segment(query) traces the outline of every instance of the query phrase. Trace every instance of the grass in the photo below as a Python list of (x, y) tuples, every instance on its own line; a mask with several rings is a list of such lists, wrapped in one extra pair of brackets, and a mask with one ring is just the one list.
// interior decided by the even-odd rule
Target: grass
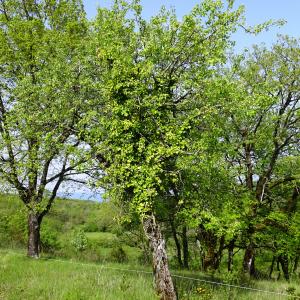
[(101, 247), (108, 248), (110, 248), (118, 242), (116, 235), (110, 232), (87, 232), (85, 233), (88, 239), (89, 240), (97, 244)]
[[(85, 233), (89, 241), (93, 242), (94, 244), (98, 246), (101, 256), (103, 256), (104, 260), (109, 260), (109, 257), (113, 248), (120, 245), (118, 238), (115, 234), (108, 232), (87, 232)], [(125, 252), (127, 256), (129, 261), (132, 262), (137, 263), (138, 259), (141, 254), (141, 250), (137, 248), (126, 245), (122, 244), (124, 245), (121, 245)]]
[[(58, 199), (50, 213), (45, 219), (42, 226), (42, 237), (51, 242), (51, 238), (57, 238), (60, 246), (53, 252), (43, 252), (44, 258), (37, 261), (26, 258), (26, 215), (21, 203), (14, 195), (0, 195), (0, 300), (20, 299), (24, 300), (47, 299), (79, 300), (84, 299), (130, 299), (157, 299), (153, 289), (153, 281), (150, 267), (141, 266), (141, 249), (135, 247), (129, 238), (125, 239), (115, 234), (112, 229), (113, 209), (106, 204), (98, 204), (86, 201), (66, 200)], [(290, 297), (260, 292), (220, 286), (190, 279), (180, 278), (173, 276), (176, 285), (180, 300), (192, 300), (196, 299), (211, 300), (273, 300), (297, 299)], [(299, 278), (293, 278), (289, 284), (282, 279), (278, 281), (253, 281), (246, 283), (253, 288), (287, 294), (289, 292), (300, 296)], [(197, 271), (188, 271), (178, 270), (171, 273), (177, 275), (212, 281), (221, 281), (241, 285), (238, 274), (225, 272), (215, 273), (215, 276)], [(84, 229), (88, 242), (88, 248), (79, 253), (74, 250), (71, 242), (76, 231)], [(128, 259), (124, 260), (122, 264), (113, 263), (121, 260), (114, 258), (112, 254), (120, 247), (124, 250)], [(171, 266), (176, 269), (176, 260), (173, 243), (168, 245)], [(150, 274), (121, 271), (120, 269), (132, 269), (150, 272)], [(258, 263), (265, 266), (269, 265), (264, 256)], [(237, 265), (241, 264), (238, 253), (235, 258)], [(60, 257), (67, 260), (58, 261), (49, 257), (55, 258)], [(12, 252), (12, 248), (24, 250)], [(227, 266), (223, 265), (220, 270), (225, 270)], [(1, 246), (9, 250), (1, 250)], [(195, 261), (199, 259), (197, 255)]]
[[(284, 282), (272, 283), (268, 281), (264, 281), (258, 282), (253, 287), (252, 285), (253, 290), (247, 290), (235, 287), (221, 286), (213, 284), (202, 282), (192, 282), (189, 280), (179, 280), (175, 278), (175, 281), (181, 297), (178, 299), (185, 300), (194, 300), (198, 299), (213, 300), (275, 300), (300, 299), (299, 288), (299, 284), (296, 283), (292, 284), (288, 284)], [(295, 288), (295, 292), (292, 294), (298, 296), (298, 298), (289, 296), (287, 290), (290, 287)], [(254, 289), (262, 290), (263, 291), (258, 291)]]
[(101, 299), (105, 300), (126, 299), (157, 299), (152, 288), (152, 283), (151, 274), (125, 273), (121, 273), (117, 270), (106, 269), (109, 268), (126, 268), (125, 265), (112, 264), (108, 265), (86, 264), (81, 264), (68, 261), (44, 260), (33, 260), (25, 257), (24, 255), (11, 252), (1, 252), (0, 261), (0, 300), (18, 300), (22, 299), (31, 300), (39, 299), (48, 300), (72, 300)]
[[(139, 299), (158, 299), (155, 294), (153, 288), (151, 270), (126, 264), (88, 264), (71, 261), (42, 259), (40, 260), (33, 260), (25, 257), (24, 253), (5, 250), (0, 250), (0, 300), (17, 300), (21, 299), (30, 300), (42, 299), (69, 300), (78, 300), (101, 299), (110, 300), (127, 299), (132, 300)], [(276, 300), (294, 299), (290, 297), (265, 293), (261, 292), (238, 289), (231, 287), (222, 287), (198, 281), (187, 279), (174, 277), (180, 298), (178, 299), (191, 300), (201, 299), (208, 300)], [(286, 288), (295, 287), (294, 296), (300, 292), (300, 287), (294, 281), (294, 284), (289, 284), (283, 281), (274, 282), (266, 281), (259, 281), (252, 287), (256, 288), (281, 293), (287, 293)], [(198, 273), (185, 271), (177, 274), (200, 279), (213, 280), (205, 275)], [(126, 272), (125, 269), (145, 271), (141, 273), (137, 272)]]

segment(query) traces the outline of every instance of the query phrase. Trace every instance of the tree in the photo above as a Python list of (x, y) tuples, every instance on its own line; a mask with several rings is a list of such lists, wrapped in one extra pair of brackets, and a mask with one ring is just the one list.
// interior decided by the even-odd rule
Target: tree
[[(209, 94), (211, 113), (200, 126), (196, 126), (190, 134), (189, 155), (180, 157), (180, 181), (177, 187), (180, 197), (180, 207), (177, 206), (177, 219), (186, 220), (190, 227), (198, 230), (196, 234), (201, 247), (202, 265), (204, 269), (210, 268), (217, 269), (224, 249), (228, 249), (228, 271), (232, 270), (234, 248), (245, 249), (244, 271), (256, 277), (259, 273), (255, 268), (256, 248), (264, 249), (263, 254), (271, 250), (281, 266), (285, 277), (289, 278), (289, 262), (293, 261), (296, 267), (299, 248), (298, 234), (295, 230), (298, 221), (297, 202), (299, 195), (299, 98), (296, 78), (299, 71), (297, 69), (299, 48), (296, 40), (284, 37), (270, 50), (256, 47), (252, 54), (237, 56), (229, 73), (220, 68), (219, 72), (210, 82), (206, 89)], [(272, 166), (266, 186), (262, 189), (260, 179)], [(286, 103), (284, 96), (290, 92), (291, 103)], [(277, 152), (276, 147), (279, 149), (278, 157), (273, 160)], [(276, 141), (281, 143), (275, 147)]]
[[(176, 294), (168, 267), (165, 243), (159, 224), (160, 213), (167, 205), (169, 197), (173, 193), (172, 188), (180, 178), (177, 163), (177, 158), (187, 153), (190, 129), (209, 111), (205, 104), (208, 96), (205, 92), (207, 80), (214, 74), (216, 65), (226, 61), (225, 49), (230, 45), (229, 36), (234, 31), (242, 10), (232, 11), (232, 0), (225, 8), (221, 2), (208, 0), (195, 7), (191, 13), (183, 18), (182, 22), (178, 21), (174, 12), (169, 12), (164, 9), (148, 22), (141, 18), (141, 7), (137, 0), (130, 4), (117, 1), (112, 9), (99, 9), (95, 24), (98, 61), (101, 67), (101, 77), (98, 82), (101, 96), (98, 102), (93, 105), (93, 110), (82, 124), (87, 128), (91, 127), (90, 133), (85, 137), (95, 151), (95, 156), (102, 162), (101, 167), (104, 172), (102, 182), (106, 182), (106, 187), (111, 197), (117, 198), (126, 203), (139, 215), (152, 249), (154, 274), (157, 292), (162, 299), (176, 299)], [(98, 106), (98, 114), (94, 113)]]
[[(255, 249), (259, 246), (255, 240), (255, 235), (263, 225), (276, 209), (279, 210), (281, 205), (275, 189), (281, 186), (293, 183), (296, 188), (299, 183), (299, 141), (300, 135), (299, 128), (299, 105), (300, 101), (299, 86), (299, 66), (300, 54), (299, 41), (288, 37), (281, 37), (277, 43), (269, 50), (264, 47), (255, 47), (251, 53), (238, 56), (234, 61), (227, 91), (223, 93), (227, 105), (221, 114), (224, 118), (224, 142), (229, 146), (225, 157), (228, 163), (236, 173), (236, 180), (241, 192), (248, 197), (248, 211), (244, 217), (247, 224), (244, 233), (247, 239), (244, 260), (244, 269), (251, 274), (255, 275)], [(292, 196), (288, 196), (284, 199), (294, 206), (299, 194)], [(297, 167), (291, 168), (284, 167), (286, 163), (293, 161)]]
[(26, 207), (28, 212), (28, 257), (39, 257), (40, 227), (44, 216), (48, 213), (57, 194), (59, 188), (64, 181), (70, 178), (79, 164), (83, 162), (84, 157), (76, 158), (75, 151), (81, 145), (75, 135), (76, 123), (80, 117), (81, 101), (84, 92), (81, 88), (81, 82), (84, 71), (81, 66), (80, 60), (82, 40), (87, 31), (85, 17), (80, 0), (65, 1), (61, 0), (54, 1), (46, 0), (37, 1), (25, 0), (1, 0), (0, 5), (0, 147), (1, 151), (0, 164), (0, 173), (9, 186), (15, 190)]

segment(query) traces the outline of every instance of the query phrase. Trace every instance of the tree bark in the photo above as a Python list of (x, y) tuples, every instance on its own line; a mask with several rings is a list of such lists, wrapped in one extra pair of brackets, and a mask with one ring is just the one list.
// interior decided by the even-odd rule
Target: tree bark
[(209, 269), (218, 270), (219, 251), (217, 248), (218, 244), (218, 238), (214, 233), (214, 232), (210, 230), (206, 230), (204, 226), (200, 225), (199, 227), (197, 236), (198, 240), (202, 242), (205, 246), (205, 251), (203, 261), (203, 270), (206, 271)]
[(293, 272), (295, 273), (296, 272), (298, 268), (299, 258), (300, 255), (298, 254), (297, 254), (294, 261)]
[(216, 256), (215, 265), (215, 270), (219, 270), (220, 265), (222, 260), (223, 253), (225, 242), (225, 237), (226, 236), (222, 235), (219, 240), (219, 248), (217, 253), (216, 254), (217, 258)]
[(286, 210), (290, 216), (296, 212), (297, 208), (297, 201), (300, 194), (300, 189), (299, 187), (295, 187), (293, 191), (292, 197), (288, 199), (287, 205), (286, 206)]
[(279, 280), (281, 276), (280, 263), (278, 257), (277, 259), (277, 269), (278, 273), (277, 280)]
[(188, 244), (187, 231), (187, 227), (185, 226), (183, 226), (182, 235), (183, 252), (183, 264), (184, 268), (189, 269), (189, 255)]
[(157, 293), (161, 300), (176, 300), (177, 296), (175, 290), (171, 276), (168, 265), (167, 253), (166, 252), (165, 241), (162, 235), (160, 227), (157, 223), (154, 215), (153, 214), (146, 216), (143, 220), (143, 225), (146, 236), (148, 237), (153, 257), (153, 271), (155, 284)]
[(281, 254), (278, 258), (280, 264), (285, 278), (288, 282), (290, 278), (289, 273), (289, 262), (288, 257), (287, 255), (283, 255)]
[(276, 257), (274, 254), (270, 268), (269, 277), (269, 279), (272, 279), (272, 275), (274, 268), (274, 266), (276, 261)]
[(230, 240), (228, 247), (228, 261), (227, 265), (228, 269), (228, 272), (231, 272), (232, 271), (233, 263), (234, 249), (235, 243), (235, 239), (231, 239), (233, 240)]
[(249, 274), (251, 277), (255, 276), (255, 252), (254, 247), (252, 243), (250, 243), (247, 247), (245, 251), (243, 262), (243, 268), (244, 272)]
[(27, 253), (28, 257), (37, 258), (39, 258), (40, 250), (40, 221), (38, 217), (34, 212), (30, 212), (28, 216), (28, 251)]
[(176, 247), (177, 253), (178, 265), (179, 263), (180, 268), (184, 267), (183, 266), (183, 264), (181, 256), (181, 246), (179, 240), (177, 236), (177, 232), (173, 220), (170, 220), (171, 228), (172, 232)]

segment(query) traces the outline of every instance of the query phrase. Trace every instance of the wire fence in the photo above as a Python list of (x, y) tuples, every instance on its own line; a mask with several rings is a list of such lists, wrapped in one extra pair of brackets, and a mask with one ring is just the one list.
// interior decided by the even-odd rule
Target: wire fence
[[(254, 288), (247, 286), (242, 286), (209, 280), (190, 277), (176, 274), (172, 274), (172, 277), (181, 279), (194, 281), (215, 285), (227, 287), (240, 289), (252, 291), (254, 292), (265, 293), (279, 296), (288, 297), (295, 299), (300, 299), (300, 296), (283, 293), (272, 291)], [(64, 260), (52, 259), (45, 259), (48, 260), (65, 263), (64, 262), (79, 264), (85, 266), (92, 266), (97, 267), (101, 266), (102, 269), (106, 269), (111, 270), (122, 272), (127, 272), (145, 274), (153, 274), (153, 272), (149, 271), (139, 270), (135, 269), (119, 268), (96, 264), (83, 263)]]
[[(197, 278), (181, 275), (176, 274), (172, 274), (172, 277), (175, 278), (187, 280), (200, 282), (209, 284), (214, 285), (227, 287), (246, 290), (273, 295), (285, 297), (289, 297), (291, 299), (300, 299), (300, 296), (272, 291), (254, 288), (247, 286), (243, 286), (230, 284), (222, 282), (215, 281)], [(122, 268), (112, 267), (101, 264), (85, 263), (68, 260), (63, 260), (51, 258), (40, 258), (40, 260), (51, 261), (62, 263), (66, 263), (84, 266), (95, 267), (101, 267), (101, 269), (105, 269), (110, 270), (121, 272), (127, 272), (145, 274), (149, 275), (154, 273), (149, 271), (134, 269)], [(12, 253), (16, 254), (21, 255), (20, 253), (14, 252)], [(0, 250), (0, 252), (6, 252), (1, 250)]]

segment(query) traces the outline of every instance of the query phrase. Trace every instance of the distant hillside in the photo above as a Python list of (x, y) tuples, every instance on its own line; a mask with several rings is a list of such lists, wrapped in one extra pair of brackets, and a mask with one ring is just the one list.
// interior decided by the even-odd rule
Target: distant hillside
[[(49, 214), (44, 219), (41, 230), (41, 243), (43, 255), (48, 255), (89, 260), (90, 261), (101, 261), (105, 260), (122, 261), (130, 259), (136, 260), (140, 253), (139, 249), (129, 246), (123, 238), (116, 234), (119, 231), (118, 218), (120, 211), (117, 206), (106, 202), (98, 203), (87, 200), (78, 200), (62, 199), (58, 198), (52, 208)], [(0, 248), (17, 248), (26, 249), (27, 237), (27, 222), (26, 209), (17, 196), (11, 195), (0, 195)]]

